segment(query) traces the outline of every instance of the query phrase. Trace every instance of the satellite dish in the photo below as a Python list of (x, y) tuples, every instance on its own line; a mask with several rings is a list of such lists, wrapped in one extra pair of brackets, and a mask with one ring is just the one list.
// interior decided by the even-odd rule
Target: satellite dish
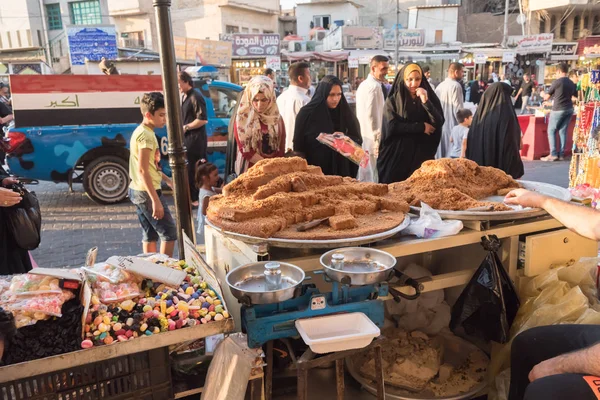
[(518, 24), (523, 25), (525, 24), (527, 20), (526, 16), (522, 13), (520, 13), (516, 20)]

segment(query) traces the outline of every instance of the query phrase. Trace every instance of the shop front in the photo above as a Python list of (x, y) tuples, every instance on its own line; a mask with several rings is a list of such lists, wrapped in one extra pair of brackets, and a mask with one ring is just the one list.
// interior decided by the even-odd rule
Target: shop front
[(234, 34), (232, 37), (232, 51), (231, 78), (233, 83), (244, 86), (256, 75), (263, 75), (265, 71), (273, 61), (272, 58), (280, 58), (280, 38), (279, 34)]
[(325, 75), (334, 75), (342, 78), (348, 76), (348, 69), (349, 52), (345, 51), (340, 51), (320, 52), (316, 51), (306, 52), (289, 52), (284, 50), (281, 54), (282, 64), (281, 79), (285, 86), (289, 86), (289, 80), (287, 73), (290, 65), (295, 62), (309, 62), (311, 67), (310, 70), (313, 86), (321, 80)]

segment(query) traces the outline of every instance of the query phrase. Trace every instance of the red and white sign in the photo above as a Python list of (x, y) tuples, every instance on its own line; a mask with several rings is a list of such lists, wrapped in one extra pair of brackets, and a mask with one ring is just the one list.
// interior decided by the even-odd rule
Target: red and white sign
[(266, 68), (270, 68), (276, 71), (282, 70), (281, 69), (281, 58), (278, 56), (267, 56), (266, 59)]

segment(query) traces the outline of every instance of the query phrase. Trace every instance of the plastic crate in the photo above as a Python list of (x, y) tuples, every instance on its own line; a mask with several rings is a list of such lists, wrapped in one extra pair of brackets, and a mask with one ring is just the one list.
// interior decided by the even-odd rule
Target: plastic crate
[(168, 348), (166, 347), (103, 361), (94, 362), (81, 366), (10, 382), (0, 383), (0, 399), (7, 400), (97, 400), (101, 399), (118, 400), (164, 400), (173, 398)]

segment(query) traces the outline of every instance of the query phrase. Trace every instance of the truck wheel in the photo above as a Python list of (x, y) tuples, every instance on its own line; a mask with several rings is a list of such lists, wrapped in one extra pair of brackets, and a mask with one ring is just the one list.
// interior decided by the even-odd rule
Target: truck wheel
[(113, 156), (105, 156), (97, 159), (88, 164), (85, 168), (83, 181), (84, 189), (89, 197), (95, 202), (104, 205), (117, 203), (123, 201), (127, 196), (129, 184), (128, 165), (127, 161), (121, 158)]

